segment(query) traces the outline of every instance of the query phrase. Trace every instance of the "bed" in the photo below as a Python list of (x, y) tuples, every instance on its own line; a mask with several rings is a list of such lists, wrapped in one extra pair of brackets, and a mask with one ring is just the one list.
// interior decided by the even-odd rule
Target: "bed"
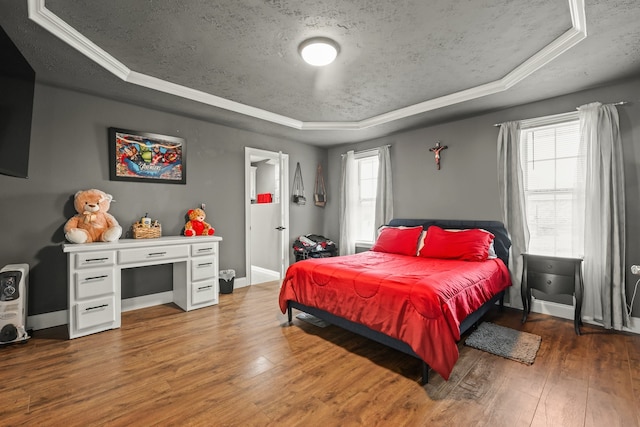
[(287, 271), (280, 290), (279, 303), (281, 311), (288, 314), (288, 322), (292, 323), (292, 309), (296, 309), (420, 359), (422, 363), (422, 383), (427, 383), (430, 368), (447, 380), (459, 356), (457, 344), (463, 334), (480, 320), (482, 316), (498, 303), (502, 306), (505, 290), (511, 283), (507, 267), (509, 250), (511, 243), (502, 222), (492, 221), (408, 219), (394, 219), (381, 230), (372, 250), (356, 254), (331, 258), (308, 259), (291, 265)]

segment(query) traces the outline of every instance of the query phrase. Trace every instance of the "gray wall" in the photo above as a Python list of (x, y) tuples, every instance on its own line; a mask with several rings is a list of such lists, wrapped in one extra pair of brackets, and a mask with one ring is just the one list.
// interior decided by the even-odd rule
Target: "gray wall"
[[(278, 139), (155, 110), (40, 84), (36, 84), (30, 154), (29, 180), (0, 175), (0, 243), (0, 265), (27, 262), (31, 268), (28, 310), (31, 315), (67, 309), (66, 260), (59, 245), (64, 242), (62, 228), (67, 219), (73, 215), (72, 196), (78, 189), (97, 188), (112, 194), (115, 200), (110, 211), (125, 229), (146, 212), (163, 224), (163, 235), (177, 235), (182, 231), (187, 209), (206, 203), (207, 220), (224, 240), (220, 248), (220, 267), (236, 269), (236, 277), (245, 277), (244, 186), (244, 146), (288, 153), (293, 166), (299, 160), (306, 172), (304, 179), (311, 181), (317, 162), (326, 162), (326, 150), (295, 142)], [(108, 126), (184, 137), (187, 145), (187, 185), (109, 181), (108, 164)], [(135, 286), (141, 294), (171, 289), (165, 265), (123, 275), (123, 295), (136, 297)], [(291, 204), (290, 237), (320, 229), (322, 225), (322, 211), (312, 206), (299, 206)], [(293, 182), (294, 167), (290, 167), (290, 182)]]
[[(39, 84), (36, 88), (32, 133), (29, 180), (0, 175), (0, 243), (0, 265), (27, 262), (31, 267), (29, 315), (67, 309), (66, 260), (59, 245), (64, 241), (62, 226), (73, 213), (72, 197), (76, 190), (95, 187), (113, 194), (116, 200), (110, 210), (126, 229), (145, 212), (161, 221), (164, 235), (179, 235), (185, 220), (185, 212), (192, 207), (206, 202), (208, 219), (222, 238), (220, 261), (221, 268), (235, 268), (237, 277), (245, 277), (244, 222), (244, 146), (288, 153), (290, 157), (290, 181), (292, 185), (296, 162), (300, 162), (309, 202), (305, 205), (290, 204), (290, 240), (301, 234), (320, 233), (336, 241), (339, 237), (338, 198), (341, 154), (352, 148), (357, 150), (391, 144), (396, 217), (419, 217), (500, 220), (496, 167), (496, 123), (566, 112), (591, 101), (613, 102), (623, 100), (632, 102), (619, 108), (624, 151), (627, 207), (627, 265), (640, 264), (640, 246), (636, 237), (640, 234), (640, 102), (640, 79), (434, 126), (423, 128), (353, 145), (324, 149), (235, 129), (182, 116)], [(187, 185), (116, 182), (108, 179), (107, 128), (111, 126), (184, 137), (187, 142)], [(133, 296), (170, 289), (166, 266), (123, 274), (123, 295)], [(323, 164), (329, 201), (323, 209), (311, 203), (317, 163)], [(427, 150), (439, 141), (450, 147), (442, 152), (441, 171), (436, 170), (433, 154)], [(629, 297), (637, 277), (627, 274)], [(640, 300), (635, 302), (634, 315), (640, 313)]]
[[(571, 111), (583, 104), (598, 101), (605, 103), (629, 100), (630, 104), (618, 107), (625, 163), (627, 240), (626, 259), (627, 266), (640, 263), (640, 128), (640, 78), (582, 92), (430, 127), (414, 130), (375, 140), (329, 149), (328, 187), (334, 194), (339, 190), (341, 154), (350, 149), (360, 150), (390, 143), (394, 185), (394, 216), (398, 218), (436, 218), (501, 220), (497, 178), (497, 155), (496, 150), (498, 130), (493, 124), (508, 121), (538, 117)], [(325, 219), (325, 233), (335, 239), (339, 239), (338, 202), (328, 204)], [(441, 170), (436, 169), (433, 153), (428, 151), (439, 141), (450, 148), (441, 152)], [(632, 275), (627, 267), (627, 295), (630, 300), (637, 277)], [(640, 315), (640, 297), (634, 302), (634, 316)]]

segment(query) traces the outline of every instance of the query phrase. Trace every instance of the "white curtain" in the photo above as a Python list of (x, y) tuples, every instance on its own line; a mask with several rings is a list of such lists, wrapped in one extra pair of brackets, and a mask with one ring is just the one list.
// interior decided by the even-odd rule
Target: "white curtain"
[(342, 158), (341, 184), (340, 201), (340, 232), (339, 251), (340, 255), (347, 255), (355, 253), (355, 243), (353, 221), (355, 205), (357, 202), (357, 180), (355, 162), (354, 151), (348, 151)]
[(626, 309), (625, 278), (625, 203), (622, 147), (619, 129), (619, 119), (616, 106), (591, 103), (578, 108), (581, 132), (580, 150), (586, 155), (583, 175), (585, 194), (584, 239), (584, 280), (583, 315), (584, 319), (602, 320), (604, 328), (620, 330), (629, 324), (629, 316)]
[(376, 229), (383, 225), (388, 223), (393, 217), (393, 191), (390, 155), (388, 146), (383, 146), (378, 149), (378, 154), (379, 166), (377, 180), (376, 205), (375, 210), (375, 225)]
[(501, 124), (497, 144), (498, 180), (503, 223), (510, 235), (512, 244), (509, 256), (509, 267), (512, 283), (509, 292), (509, 301), (512, 307), (522, 308), (521, 287), (523, 264), (522, 253), (526, 252), (529, 244), (529, 232), (526, 219), (523, 178), (520, 150), (520, 122), (507, 122)]

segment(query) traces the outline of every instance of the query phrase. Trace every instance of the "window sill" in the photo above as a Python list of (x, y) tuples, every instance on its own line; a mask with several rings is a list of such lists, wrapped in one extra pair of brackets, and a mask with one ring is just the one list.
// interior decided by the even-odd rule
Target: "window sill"
[(359, 242), (355, 244), (355, 253), (365, 252), (366, 251), (370, 250), (373, 245), (373, 243), (371, 243)]

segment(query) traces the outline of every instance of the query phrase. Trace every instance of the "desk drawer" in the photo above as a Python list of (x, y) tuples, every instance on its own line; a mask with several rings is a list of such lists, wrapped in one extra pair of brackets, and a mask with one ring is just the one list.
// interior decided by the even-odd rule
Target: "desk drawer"
[(189, 253), (189, 247), (185, 245), (183, 246), (163, 246), (134, 249), (118, 250), (118, 260), (120, 264), (128, 264), (149, 261), (159, 264), (161, 260), (169, 260), (179, 258), (187, 258)]
[(529, 288), (539, 290), (547, 294), (566, 294), (573, 295), (575, 291), (575, 281), (573, 276), (565, 276), (543, 273), (529, 271), (527, 277)]
[(192, 260), (192, 281), (195, 281), (210, 278), (214, 278), (217, 274), (216, 257), (207, 257), (205, 258), (197, 258)]
[(192, 290), (191, 297), (193, 305), (209, 302), (215, 301), (217, 298), (217, 290), (215, 280), (209, 280), (201, 282), (192, 284)]
[(112, 266), (115, 262), (115, 258), (114, 251), (104, 251), (102, 252), (91, 252), (79, 253), (75, 254), (75, 268), (86, 268), (100, 266)]
[(76, 304), (75, 309), (76, 309), (77, 329), (84, 329), (104, 324), (116, 322), (115, 296), (112, 296)]
[(198, 256), (213, 255), (217, 253), (217, 249), (218, 243), (216, 242), (208, 242), (204, 243), (194, 244), (191, 247), (191, 256)]
[(108, 269), (104, 270), (97, 270), (85, 271), (75, 274), (75, 289), (76, 299), (81, 299), (103, 295), (111, 294), (115, 294), (115, 283), (112, 269)]
[(571, 261), (550, 259), (538, 258), (534, 258), (528, 257), (528, 271), (534, 271), (542, 273), (546, 273), (573, 277), (574, 275), (576, 262)]

